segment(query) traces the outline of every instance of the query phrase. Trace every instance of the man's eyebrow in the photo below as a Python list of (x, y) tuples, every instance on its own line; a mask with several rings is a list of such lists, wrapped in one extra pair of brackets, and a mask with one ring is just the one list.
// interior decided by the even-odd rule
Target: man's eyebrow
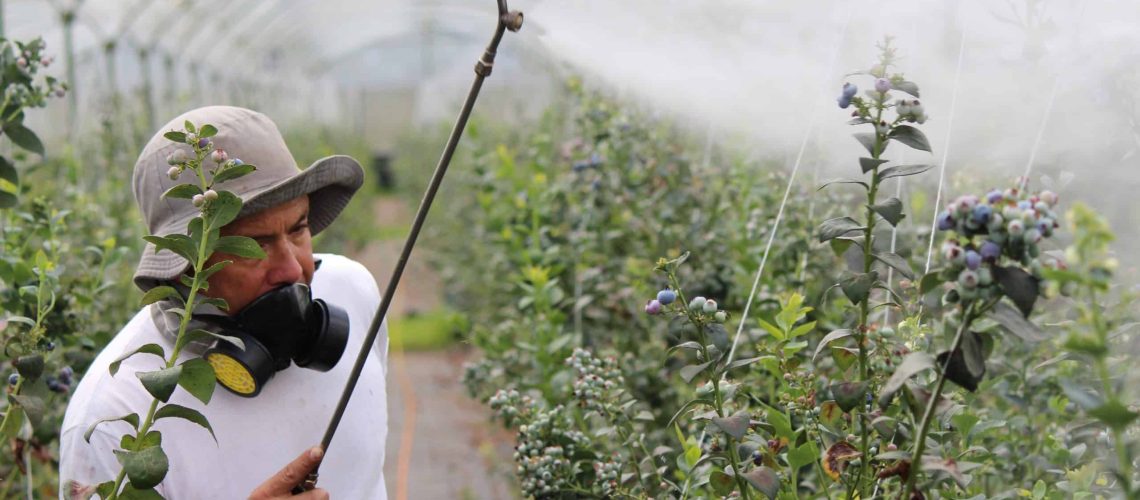
[[(302, 228), (308, 222), (309, 212), (306, 211), (289, 227), (288, 232), (292, 232)], [(253, 233), (246, 236), (259, 241), (272, 238), (274, 237), (274, 233)]]

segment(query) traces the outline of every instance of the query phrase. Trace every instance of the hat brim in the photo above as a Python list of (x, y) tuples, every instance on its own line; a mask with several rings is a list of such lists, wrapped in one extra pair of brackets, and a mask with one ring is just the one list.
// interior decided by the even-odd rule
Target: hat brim
[[(307, 194), (310, 200), (309, 223), (311, 234), (316, 235), (331, 224), (345, 207), (363, 183), (364, 170), (356, 160), (348, 156), (338, 155), (322, 158), (290, 178), (252, 190), (243, 196), (243, 205), (238, 217), (249, 216)], [(145, 291), (162, 283), (175, 280), (188, 269), (190, 262), (170, 250), (157, 251), (153, 244), (147, 242), (134, 275), (135, 285)], [(186, 234), (189, 221), (196, 215), (192, 213), (184, 219), (174, 221), (155, 232), (160, 235)]]

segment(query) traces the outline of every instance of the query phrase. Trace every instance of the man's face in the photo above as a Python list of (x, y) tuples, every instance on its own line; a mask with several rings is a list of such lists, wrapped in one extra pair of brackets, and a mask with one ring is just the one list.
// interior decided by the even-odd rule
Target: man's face
[(266, 255), (266, 259), (250, 259), (216, 252), (208, 261), (205, 267), (222, 260), (234, 261), (209, 278), (209, 289), (205, 295), (226, 300), (230, 314), (236, 314), (259, 296), (281, 286), (297, 283), (310, 284), (315, 269), (311, 245), (311, 236), (308, 223), (309, 203), (308, 196), (302, 196), (282, 204), (234, 221), (222, 228), (220, 232), (222, 236), (243, 236), (252, 238), (259, 243)]

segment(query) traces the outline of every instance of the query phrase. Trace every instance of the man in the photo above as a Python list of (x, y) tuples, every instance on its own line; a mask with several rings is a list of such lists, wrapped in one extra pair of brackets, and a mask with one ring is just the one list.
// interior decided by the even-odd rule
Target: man
[[(241, 108), (214, 106), (191, 111), (165, 125), (147, 144), (134, 168), (133, 191), (151, 235), (186, 234), (188, 220), (199, 212), (188, 200), (160, 198), (165, 190), (188, 179), (170, 180), (166, 159), (179, 145), (162, 137), (164, 132), (182, 129), (184, 121), (217, 127), (213, 146), (258, 168), (252, 174), (219, 184), (217, 189), (232, 191), (244, 201), (239, 218), (220, 230), (223, 235), (247, 236), (257, 241), (267, 256), (263, 260), (216, 254), (211, 261), (230, 260), (234, 262), (209, 278), (208, 296), (225, 299), (230, 310), (197, 310), (191, 327), (214, 324), (210, 318), (240, 318), (258, 299), (298, 283), (311, 285), (312, 297), (348, 313), (348, 337), (343, 353), (330, 370), (324, 372), (292, 366), (276, 372), (251, 398), (218, 388), (207, 406), (179, 387), (168, 402), (196, 409), (208, 418), (218, 442), (203, 427), (179, 418), (159, 419), (152, 428), (162, 433), (162, 446), (169, 459), (169, 471), (156, 490), (169, 499), (281, 498), (291, 496), (290, 490), (320, 463), (319, 488), (297, 498), (385, 498), (383, 464), (387, 422), (385, 377), (387, 346), (387, 328), (382, 329), (327, 457), (316, 447), (332, 414), (380, 299), (374, 277), (362, 266), (342, 256), (312, 253), (310, 237), (329, 225), (363, 182), (363, 170), (355, 160), (341, 155), (324, 158), (301, 172), (274, 124), (262, 114)], [(114, 479), (121, 468), (114, 454), (123, 435), (134, 431), (121, 420), (100, 424), (86, 443), (83, 435), (94, 422), (134, 413), (144, 416), (153, 399), (134, 374), (163, 367), (158, 357), (144, 353), (127, 359), (114, 377), (109, 373), (109, 364), (143, 345), (155, 342), (171, 354), (178, 325), (173, 302), (162, 301), (143, 308), (97, 357), (75, 391), (66, 413), (61, 434), (61, 497), (92, 490), (93, 485)], [(189, 270), (187, 261), (169, 251), (158, 251), (148, 243), (133, 280), (144, 291), (163, 284), (189, 291), (177, 279)], [(208, 345), (190, 344), (180, 354), (180, 361), (203, 356)]]

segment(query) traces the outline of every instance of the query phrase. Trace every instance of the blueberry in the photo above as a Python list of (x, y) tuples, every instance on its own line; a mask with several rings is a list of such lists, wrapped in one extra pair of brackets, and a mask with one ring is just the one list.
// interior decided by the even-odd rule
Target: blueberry
[(996, 204), (1003, 200), (1003, 195), (1002, 191), (996, 189), (991, 191), (986, 195), (986, 199), (989, 204)]
[(837, 100), (837, 104), (841, 109), (845, 109), (849, 107), (851, 103), (851, 99), (840, 96)]
[(710, 300), (706, 301), (703, 305), (702, 309), (705, 313), (712, 314), (718, 311), (718, 305), (715, 300)]
[(583, 161), (576, 161), (572, 166), (572, 170), (575, 172), (581, 172), (586, 170), (590, 166), (587, 162)]
[(231, 161), (233, 161), (233, 165), (236, 166), (243, 165), (244, 163), (241, 159), (235, 158)]
[(676, 294), (673, 290), (665, 289), (658, 292), (657, 296), (657, 300), (663, 305), (667, 305), (673, 303), (676, 299)]
[(1011, 236), (1020, 236), (1024, 234), (1025, 228), (1024, 223), (1020, 220), (1011, 220), (1008, 225), (1008, 231)]
[(1001, 249), (998, 244), (987, 240), (982, 245), (979, 252), (982, 259), (993, 262), (997, 260), (1001, 253)]
[(206, 149), (210, 143), (209, 139), (207, 138), (200, 138), (197, 142), (197, 144), (198, 148), (202, 149)]
[(977, 252), (973, 250), (968, 250), (966, 253), (965, 262), (968, 269), (973, 270), (977, 270), (981, 264), (982, 260), (982, 256)]
[(946, 231), (954, 228), (955, 222), (953, 218), (949, 212), (943, 211), (938, 215), (937, 222), (937, 226), (938, 230), (942, 231)]
[(1055, 207), (1059, 200), (1059, 196), (1055, 193), (1051, 191), (1044, 191), (1039, 194), (1040, 200), (1048, 204), (1050, 208)]
[(703, 309), (707, 301), (707, 299), (702, 296), (697, 296), (690, 301), (689, 308), (695, 311), (699, 311)]
[(644, 309), (646, 313), (651, 315), (655, 315), (661, 312), (662, 305), (659, 301), (655, 299), (650, 299), (647, 303)]
[(60, 379), (69, 384), (74, 374), (73, 370), (70, 366), (66, 366), (62, 368), (59, 374)]
[(228, 154), (224, 150), (220, 148), (213, 151), (211, 155), (211, 160), (218, 164), (224, 164), (228, 159)]
[(987, 224), (993, 214), (992, 208), (988, 205), (979, 204), (974, 207), (973, 212), (973, 220), (980, 224)]
[(724, 323), (727, 319), (727, 313), (724, 311), (717, 311), (714, 316), (714, 319), (719, 323)]
[(979, 280), (978, 274), (974, 271), (968, 269), (963, 271), (959, 274), (958, 281), (960, 284), (967, 289), (972, 289), (977, 287)]
[(856, 85), (849, 83), (845, 83), (842, 89), (842, 97), (843, 97), (849, 100), (855, 96), (858, 92), (858, 88)]
[(891, 89), (891, 83), (888, 79), (884, 78), (880, 78), (875, 81), (875, 90), (880, 93), (885, 93)]
[(758, 466), (762, 465), (762, 461), (763, 455), (759, 450), (754, 450), (751, 456), (753, 463)]
[(44, 346), (44, 348), (48, 351), (52, 351), (54, 350), (56, 346), (54, 342), (49, 340), (49, 342), (48, 340)]
[(8, 381), (10, 385), (14, 385), (13, 386), (17, 384), (19, 380), (19, 375), (16, 373), (11, 373), (9, 377)]
[(1033, 205), (1030, 201), (1026, 200), (1021, 200), (1023, 201), (1019, 201), (1017, 205), (1019, 209), (1025, 210), (1032, 209)]

